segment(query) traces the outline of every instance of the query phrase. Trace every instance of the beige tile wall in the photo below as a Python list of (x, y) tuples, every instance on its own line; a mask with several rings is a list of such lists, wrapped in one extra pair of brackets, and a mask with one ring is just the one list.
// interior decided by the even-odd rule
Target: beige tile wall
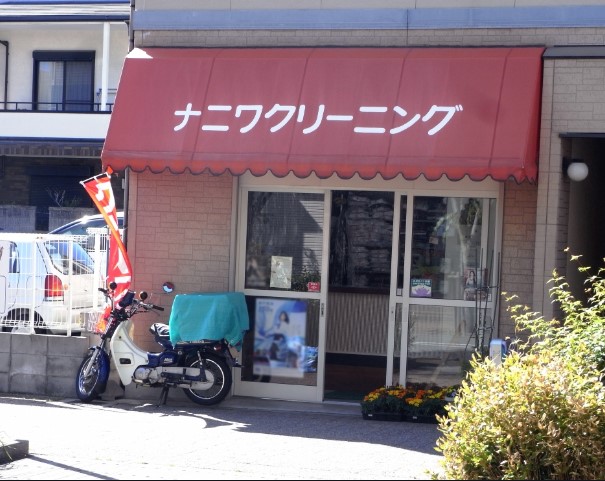
[(413, 47), (432, 46), (465, 47), (532, 46), (581, 45), (605, 45), (605, 28), (499, 29), (475, 29), (407, 30), (228, 30), (178, 31), (174, 30), (156, 31), (134, 31), (135, 46), (140, 47), (310, 47), (323, 46), (346, 47)]
[(605, 133), (605, 59), (545, 59), (544, 64), (543, 90), (538, 192), (537, 205), (536, 246), (534, 288), (534, 304), (547, 318), (557, 313), (551, 302), (548, 291), (544, 286), (555, 268), (562, 274), (566, 274), (564, 267), (568, 256), (562, 251), (567, 245), (567, 229), (569, 181), (563, 177), (561, 167), (561, 158), (571, 154), (566, 149), (566, 143), (560, 138), (560, 134), (571, 133)]
[[(189, 292), (220, 292), (229, 290), (229, 276), (232, 188), (233, 182), (230, 174), (219, 176), (163, 173), (156, 174), (144, 173), (130, 173), (129, 210), (127, 245), (134, 273), (132, 288), (153, 293), (152, 302), (167, 308), (160, 316), (153, 314), (140, 314), (135, 324), (134, 337), (136, 343), (148, 349), (157, 351), (158, 347), (148, 335), (148, 326), (154, 322), (167, 322), (174, 295)], [(175, 284), (175, 291), (170, 295), (163, 292), (162, 285), (166, 280)]]
[[(526, 183), (520, 185), (511, 180), (505, 184), (504, 209), (504, 220), (503, 231), (500, 285), (500, 291), (508, 296), (514, 295), (518, 297), (511, 304), (533, 305), (533, 289), (535, 238), (537, 186)], [(507, 310), (508, 305), (502, 295), (500, 307), (499, 332), (500, 337), (514, 337), (514, 324)]]

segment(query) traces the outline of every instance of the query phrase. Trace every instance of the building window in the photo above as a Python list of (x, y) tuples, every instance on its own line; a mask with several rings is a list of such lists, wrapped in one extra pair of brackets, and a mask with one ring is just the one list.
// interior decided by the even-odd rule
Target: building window
[(74, 52), (62, 51), (35, 51), (33, 55), (34, 63), (34, 88), (33, 97), (35, 110), (62, 111), (94, 111), (94, 69), (95, 51)]
[(315, 283), (319, 286), (322, 259), (324, 194), (288, 192), (250, 192), (248, 198), (248, 223), (246, 249), (245, 289), (263, 289), (297, 291), (306, 292), (315, 287), (308, 283)]
[(331, 221), (329, 280), (330, 290), (352, 292), (356, 289), (365, 292), (388, 294), (390, 287), (394, 196), (394, 192), (350, 191), (333, 191), (332, 202)]
[(418, 196), (414, 198), (410, 293), (411, 297), (429, 297), (435, 299), (447, 299), (475, 301), (477, 293), (491, 285), (490, 279), (494, 272), (495, 264), (493, 243), (495, 228), (493, 221), (495, 214), (495, 199), (456, 197), (426, 197)]

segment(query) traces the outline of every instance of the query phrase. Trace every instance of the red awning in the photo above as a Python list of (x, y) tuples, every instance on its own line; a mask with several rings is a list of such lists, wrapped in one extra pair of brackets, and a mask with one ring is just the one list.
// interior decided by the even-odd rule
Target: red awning
[(135, 171), (201, 172), (263, 175), (270, 171), (279, 177), (291, 173), (304, 178), (313, 172), (323, 179), (335, 173), (343, 179), (355, 176), (392, 178), (400, 174), (410, 180), (422, 175), (433, 181), (444, 175), (455, 181), (466, 175), (477, 181), (489, 176), (499, 181), (513, 178), (518, 182), (536, 180), (543, 48), (357, 48), (189, 49), (151, 48), (133, 50), (126, 58), (102, 156), (103, 165), (119, 170), (129, 167)]

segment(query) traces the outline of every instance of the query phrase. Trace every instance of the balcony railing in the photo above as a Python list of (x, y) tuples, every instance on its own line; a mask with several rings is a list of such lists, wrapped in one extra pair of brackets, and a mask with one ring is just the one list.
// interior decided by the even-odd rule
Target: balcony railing
[[(100, 110), (101, 103), (87, 104), (85, 110), (83, 105), (67, 105), (62, 103), (41, 105), (28, 102), (9, 102), (5, 104), (0, 101), (0, 139), (30, 139), (34, 138), (47, 139), (59, 138), (64, 139), (70, 138), (79, 139), (103, 139), (107, 135), (113, 104), (107, 104), (107, 110)], [(44, 106), (44, 110), (39, 108)]]
[(90, 103), (92, 102), (2, 102), (0, 105), (0, 110), (11, 111), (56, 112), (68, 113), (71, 112), (75, 113), (94, 112), (110, 113), (113, 108), (113, 103), (105, 103), (105, 110), (102, 110), (102, 104), (99, 102)]

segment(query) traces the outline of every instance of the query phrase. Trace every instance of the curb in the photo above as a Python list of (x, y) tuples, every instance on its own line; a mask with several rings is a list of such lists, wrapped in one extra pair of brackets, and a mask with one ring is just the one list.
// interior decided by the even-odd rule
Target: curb
[(28, 456), (29, 452), (29, 440), (12, 440), (7, 442), (0, 444), (0, 465), (9, 463), (16, 460), (22, 459)]

